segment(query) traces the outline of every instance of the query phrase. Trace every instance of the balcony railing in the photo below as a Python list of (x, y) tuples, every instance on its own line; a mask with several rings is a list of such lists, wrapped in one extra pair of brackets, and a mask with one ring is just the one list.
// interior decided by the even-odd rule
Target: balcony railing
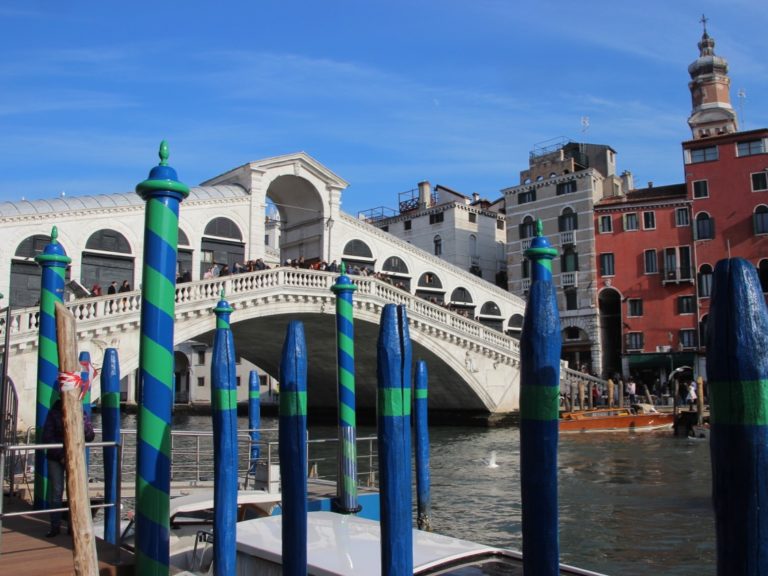
[(561, 285), (563, 288), (572, 287), (577, 287), (578, 273), (576, 272), (562, 272), (560, 276), (561, 278)]
[(573, 230), (569, 231), (564, 231), (560, 232), (560, 245), (563, 246), (570, 244), (575, 244), (575, 234)]
[(674, 268), (665, 268), (662, 272), (662, 282), (665, 284), (687, 282), (693, 282), (694, 278), (694, 273), (693, 268), (683, 267), (676, 267)]
[(521, 281), (521, 289), (524, 293), (525, 292), (529, 291), (531, 282), (532, 281), (528, 278), (523, 278)]
[(521, 239), (521, 249), (522, 251), (526, 250), (531, 247), (530, 246), (533, 239), (534, 238), (524, 238), (526, 239)]

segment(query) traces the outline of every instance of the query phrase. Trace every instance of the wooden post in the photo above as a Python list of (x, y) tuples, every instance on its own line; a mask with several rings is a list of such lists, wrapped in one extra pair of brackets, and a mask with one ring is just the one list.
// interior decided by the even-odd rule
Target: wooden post
[(593, 389), (596, 385), (590, 381), (587, 385), (588, 397), (588, 407), (590, 410), (594, 408)]
[(697, 379), (697, 412), (698, 414), (697, 423), (700, 427), (703, 423), (703, 417), (705, 400), (704, 397), (704, 384), (703, 379), (700, 375)]
[(647, 385), (643, 383), (643, 388), (645, 397), (647, 401), (647, 403), (653, 405), (653, 403), (651, 395)]
[(619, 391), (618, 407), (623, 408), (624, 404), (625, 385), (623, 379), (624, 378), (620, 378), (618, 382), (618, 393)]
[(578, 395), (579, 409), (583, 411), (585, 408), (585, 383), (582, 381), (578, 381)]
[[(83, 408), (79, 397), (80, 389), (61, 390), (64, 432), (64, 446), (66, 458), (66, 475), (67, 493), (70, 515), (70, 523), (73, 539), (73, 552), (74, 568), (76, 576), (97, 576), (99, 572), (97, 552), (89, 501), (85, 459), (85, 447), (83, 421)], [(74, 315), (60, 302), (55, 302), (55, 309), (60, 373), (80, 374), (80, 366), (77, 353)]]
[(607, 381), (607, 385), (608, 389), (607, 391), (608, 407), (614, 407), (614, 384), (613, 380), (609, 378)]

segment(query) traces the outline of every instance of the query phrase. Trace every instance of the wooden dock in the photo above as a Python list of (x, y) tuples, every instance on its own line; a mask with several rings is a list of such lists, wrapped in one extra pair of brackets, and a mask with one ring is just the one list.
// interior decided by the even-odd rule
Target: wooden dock
[[(2, 528), (2, 541), (0, 545), (0, 574), (22, 574), (26, 576), (69, 576), (74, 574), (72, 540), (66, 533), (66, 527), (60, 535), (53, 538), (45, 538), (49, 528), (48, 515), (27, 515), (4, 518)], [(125, 550), (119, 550), (100, 539), (97, 539), (97, 550), (99, 561), (99, 575), (104, 576), (134, 575), (134, 556)], [(25, 505), (6, 498), (4, 512), (10, 512), (24, 509)]]

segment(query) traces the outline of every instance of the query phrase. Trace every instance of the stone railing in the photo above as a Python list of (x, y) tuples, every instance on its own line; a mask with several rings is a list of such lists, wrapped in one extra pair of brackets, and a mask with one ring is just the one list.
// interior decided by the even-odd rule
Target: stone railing
[[(333, 298), (331, 287), (339, 275), (329, 272), (282, 267), (180, 284), (176, 288), (176, 311), (178, 319), (194, 310), (211, 309), (223, 291), (228, 301), (234, 306), (256, 294), (274, 295), (295, 294)], [(410, 322), (419, 326), (428, 326), (443, 337), (460, 340), (471, 346), (484, 346), (493, 348), (495, 352), (508, 355), (512, 361), (519, 358), (519, 345), (517, 340), (454, 312), (420, 298), (373, 277), (352, 276), (351, 280), (357, 286), (356, 301), (374, 303), (378, 309), (387, 303), (403, 304), (408, 309)], [(75, 300), (66, 304), (78, 322), (78, 331), (89, 330), (89, 324), (139, 324), (142, 292), (137, 290), (127, 293)], [(36, 339), (38, 330), (38, 307), (17, 310), (11, 314), (11, 343)], [(2, 326), (0, 338), (6, 327)]]

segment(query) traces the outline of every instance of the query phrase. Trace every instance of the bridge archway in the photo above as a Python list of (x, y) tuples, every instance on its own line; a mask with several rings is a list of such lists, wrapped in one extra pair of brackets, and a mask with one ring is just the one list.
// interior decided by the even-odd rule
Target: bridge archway
[(368, 268), (373, 269), (376, 261), (370, 248), (365, 242), (359, 239), (353, 239), (345, 244), (342, 254), (342, 259), (348, 266), (351, 265), (361, 268)]
[(231, 272), (235, 263), (244, 264), (245, 245), (242, 232), (237, 224), (231, 219), (224, 217), (217, 217), (210, 220), (205, 227), (201, 243), (201, 257), (200, 274), (201, 278), (214, 266), (222, 267), (226, 264)]
[(402, 259), (397, 256), (390, 256), (385, 260), (381, 270), (381, 273), (385, 276), (389, 277), (393, 285), (407, 291), (410, 291), (411, 278), (407, 264)]
[[(11, 262), (10, 293), (8, 301), (15, 307), (26, 307), (36, 305), (40, 298), (42, 268), (35, 262), (35, 257), (43, 251), (46, 245), (50, 243), (50, 235), (38, 234), (26, 238), (18, 245)], [(65, 279), (69, 279), (70, 270), (68, 266)]]
[(106, 294), (107, 287), (114, 281), (119, 287), (124, 281), (128, 281), (132, 288), (135, 284), (135, 258), (130, 243), (124, 235), (114, 229), (100, 229), (93, 233), (88, 239), (81, 256), (81, 283), (87, 288), (99, 284)]
[(419, 278), (415, 294), (417, 296), (438, 304), (444, 304), (445, 290), (440, 279), (436, 273), (432, 272), (424, 272)]
[(280, 260), (304, 258), (307, 263), (317, 262), (324, 259), (324, 247), (323, 242), (330, 220), (326, 213), (326, 203), (314, 185), (301, 176), (291, 175), (280, 175), (269, 184), (265, 195), (278, 211), (280, 224)]

